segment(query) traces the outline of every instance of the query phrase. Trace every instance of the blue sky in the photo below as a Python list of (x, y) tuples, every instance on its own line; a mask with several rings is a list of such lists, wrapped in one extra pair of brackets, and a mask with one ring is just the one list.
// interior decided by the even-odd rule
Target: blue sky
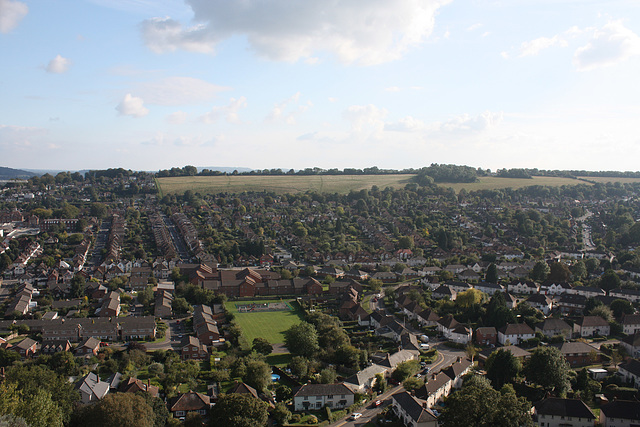
[(348, 167), (409, 168), (438, 163), (453, 163), (485, 168), (535, 167), (546, 169), (640, 170), (640, 83), (640, 8), (637, 1), (519, 0), (460, 1), (456, 0), (129, 0), (0, 0), (0, 165), (17, 168), (74, 170), (119, 167), (141, 170), (154, 170), (187, 165), (263, 168)]

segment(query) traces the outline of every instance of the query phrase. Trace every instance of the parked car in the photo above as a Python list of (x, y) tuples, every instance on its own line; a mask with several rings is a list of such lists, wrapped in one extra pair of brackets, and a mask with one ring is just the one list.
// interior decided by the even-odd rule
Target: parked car
[(381, 400), (377, 400), (372, 403), (372, 407), (377, 407), (381, 405), (382, 403), (382, 401)]
[(363, 415), (360, 413), (352, 413), (350, 417), (350, 420), (354, 420), (358, 419)]

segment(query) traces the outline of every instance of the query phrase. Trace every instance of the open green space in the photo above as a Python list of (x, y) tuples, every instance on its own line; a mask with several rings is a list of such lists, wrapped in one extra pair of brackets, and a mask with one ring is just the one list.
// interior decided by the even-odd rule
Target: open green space
[(387, 187), (402, 188), (411, 181), (414, 175), (406, 174), (391, 174), (385, 175), (284, 175), (270, 176), (266, 175), (254, 176), (208, 176), (170, 177), (156, 178), (162, 194), (182, 194), (187, 190), (203, 194), (215, 194), (223, 192), (236, 193), (254, 191), (258, 192), (263, 191), (279, 194), (296, 193), (311, 191), (346, 194), (352, 191), (359, 191), (363, 189), (371, 189), (374, 185), (382, 189)]
[(258, 312), (254, 312), (242, 313), (238, 312), (236, 304), (243, 305), (249, 305), (253, 303), (260, 304), (283, 301), (279, 299), (266, 299), (264, 300), (242, 301), (230, 301), (226, 302), (226, 309), (234, 315), (236, 321), (249, 343), (252, 343), (254, 338), (260, 337), (268, 340), (271, 344), (284, 343), (284, 332), (292, 326), (302, 321), (301, 312), (298, 305), (295, 301), (286, 300), (293, 309), (286, 311)]
[(544, 186), (552, 186), (554, 187), (566, 185), (590, 184), (584, 181), (578, 180), (572, 178), (558, 177), (535, 176), (531, 179), (508, 178), (492, 177), (479, 177), (478, 181), (473, 183), (443, 183), (438, 185), (446, 187), (453, 188), (457, 194), (463, 187), (466, 191), (487, 190), (492, 190), (508, 188), (516, 189), (535, 185)]
[(640, 178), (622, 177), (578, 177), (581, 179), (598, 183), (612, 183), (619, 182), (623, 184), (626, 183), (635, 183), (640, 182)]
[[(277, 194), (298, 193), (309, 191), (346, 194), (352, 191), (359, 191), (365, 189), (371, 189), (374, 185), (382, 189), (387, 187), (402, 188), (407, 184), (412, 182), (414, 175), (406, 174), (391, 174), (385, 175), (286, 175), (270, 176), (266, 175), (210, 176), (170, 177), (156, 178), (161, 194), (182, 194), (187, 190), (202, 194), (237, 193), (248, 191), (260, 191), (272, 192)], [(479, 177), (478, 181), (473, 183), (439, 183), (440, 186), (451, 188), (458, 192), (463, 188), (467, 191), (500, 189), (507, 188), (519, 188), (536, 185), (545, 186), (561, 186), (565, 185), (590, 184), (585, 181), (571, 178), (536, 176), (531, 179), (488, 177)], [(588, 180), (596, 182), (638, 182), (640, 179), (632, 178), (593, 178), (589, 177)]]

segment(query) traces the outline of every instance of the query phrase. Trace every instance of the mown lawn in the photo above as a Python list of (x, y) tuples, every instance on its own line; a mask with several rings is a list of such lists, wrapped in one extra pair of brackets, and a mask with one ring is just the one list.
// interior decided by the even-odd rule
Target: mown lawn
[(267, 339), (271, 344), (284, 343), (284, 332), (292, 326), (301, 322), (302, 318), (297, 304), (293, 301), (287, 301), (294, 310), (286, 311), (238, 313), (236, 304), (242, 305), (246, 305), (254, 303), (259, 304), (274, 302), (282, 302), (278, 299), (273, 299), (269, 300), (241, 301), (226, 302), (226, 309), (234, 314), (237, 324), (241, 327), (243, 334), (247, 339), (249, 343), (252, 343), (254, 338), (261, 337)]

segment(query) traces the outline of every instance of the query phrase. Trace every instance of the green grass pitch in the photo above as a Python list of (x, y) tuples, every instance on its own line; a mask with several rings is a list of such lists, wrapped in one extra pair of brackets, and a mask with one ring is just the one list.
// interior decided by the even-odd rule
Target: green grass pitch
[(237, 324), (241, 327), (243, 334), (251, 345), (254, 338), (261, 337), (267, 339), (271, 344), (284, 343), (284, 332), (292, 326), (301, 322), (302, 318), (297, 304), (293, 301), (287, 300), (288, 304), (295, 310), (284, 311), (239, 313), (235, 304), (244, 305), (248, 305), (254, 303), (258, 304), (274, 302), (282, 302), (278, 299), (270, 300), (240, 301), (228, 301), (225, 308), (230, 312), (234, 314)]

